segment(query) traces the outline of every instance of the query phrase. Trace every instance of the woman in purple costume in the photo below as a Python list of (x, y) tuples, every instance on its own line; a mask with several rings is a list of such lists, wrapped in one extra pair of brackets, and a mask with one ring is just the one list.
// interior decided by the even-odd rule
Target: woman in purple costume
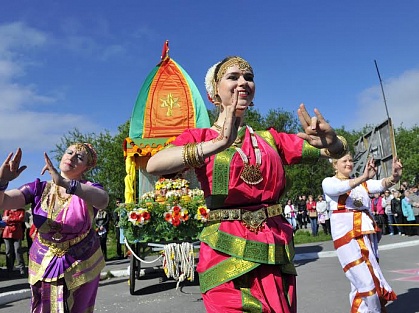
[(0, 168), (0, 209), (21, 208), (30, 203), (36, 232), (29, 254), (29, 281), (32, 293), (31, 306), (31, 312), (37, 313), (42, 312), (93, 312), (101, 271), (105, 265), (98, 238), (95, 233), (92, 222), (99, 208), (106, 208), (108, 204), (108, 195), (100, 184), (90, 182), (83, 179), (83, 174), (96, 165), (97, 155), (93, 147), (86, 143), (77, 143), (68, 147), (63, 156), (59, 166), (60, 172), (54, 167), (48, 155), (44, 153), (45, 165), (42, 170), (41, 175), (48, 171), (53, 179), (49, 181), (41, 181), (37, 179), (33, 182), (25, 184), (18, 189), (6, 190), (9, 182), (19, 176), (26, 166), (20, 166), (22, 151), (18, 148), (15, 154), (10, 153)]

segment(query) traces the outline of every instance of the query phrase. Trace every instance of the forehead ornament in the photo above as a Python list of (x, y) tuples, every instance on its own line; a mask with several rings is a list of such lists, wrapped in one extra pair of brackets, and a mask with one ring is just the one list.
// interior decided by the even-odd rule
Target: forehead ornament
[(224, 76), (228, 69), (229, 68), (234, 66), (238, 66), (239, 70), (243, 72), (248, 71), (250, 71), (253, 75), (253, 70), (249, 63), (247, 61), (240, 57), (234, 57), (221, 64), (221, 65), (217, 73), (217, 75), (216, 80), (214, 76), (215, 82), (219, 82), (223, 76)]

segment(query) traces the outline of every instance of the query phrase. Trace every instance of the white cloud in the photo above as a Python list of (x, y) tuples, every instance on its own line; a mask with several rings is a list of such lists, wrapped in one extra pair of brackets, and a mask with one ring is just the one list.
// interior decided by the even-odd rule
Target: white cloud
[[(40, 153), (53, 149), (63, 135), (76, 127), (83, 132), (93, 132), (97, 125), (84, 116), (72, 114), (61, 114), (55, 104), (63, 99), (62, 91), (51, 88), (48, 95), (43, 94), (38, 91), (37, 85), (33, 83), (26, 76), (25, 79), (30, 83), (23, 83), (18, 79), (25, 75), (29, 75), (30, 65), (36, 64), (38, 60), (31, 60), (35, 48), (43, 49), (52, 41), (48, 34), (27, 26), (20, 22), (0, 25), (0, 148), (0, 152), (2, 156), (19, 146), (26, 151)], [(84, 129), (78, 127), (84, 125)]]
[(27, 26), (21, 22), (15, 22), (13, 23), (0, 25), (0, 55), (2, 59), (6, 57), (12, 57), (15, 53), (15, 49), (30, 48), (43, 45), (47, 40), (47, 35), (40, 31), (33, 28)]
[[(419, 114), (419, 70), (415, 69), (404, 72), (400, 76), (389, 79), (383, 83), (384, 91), (389, 115), (391, 118), (395, 127), (402, 125), (408, 128), (419, 124), (418, 118)], [(359, 101), (356, 119), (354, 129), (358, 129), (368, 124), (379, 124), (387, 119), (387, 115), (381, 88), (379, 85), (370, 88), (362, 92), (359, 97)]]

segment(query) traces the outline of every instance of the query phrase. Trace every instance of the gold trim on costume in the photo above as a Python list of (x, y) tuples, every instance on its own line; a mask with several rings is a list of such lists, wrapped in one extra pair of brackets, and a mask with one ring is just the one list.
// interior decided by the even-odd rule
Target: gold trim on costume
[(240, 276), (254, 269), (260, 265), (260, 264), (233, 257), (231, 257), (217, 264), (206, 271), (202, 273), (199, 273), (200, 288), (202, 293), (203, 293), (225, 282), (230, 281), (235, 278)]
[(249, 240), (223, 232), (219, 230), (220, 223), (218, 223), (205, 227), (200, 236), (200, 240), (208, 244), (213, 249), (230, 255), (236, 257), (242, 258), (249, 261), (265, 264), (291, 264), (294, 254), (291, 245), (270, 244), (256, 241)]
[(39, 242), (44, 245), (48, 247), (53, 254), (58, 257), (62, 257), (67, 252), (70, 247), (78, 243), (84, 239), (85, 238), (86, 238), (90, 231), (88, 231), (81, 235), (72, 239), (59, 243), (58, 242), (54, 242), (44, 239), (40, 233), (37, 233)]
[(315, 161), (319, 159), (320, 155), (320, 149), (314, 147), (305, 141), (303, 142), (302, 153), (302, 162), (306, 162)]
[(255, 297), (251, 294), (251, 292), (250, 288), (240, 288), (242, 296), (242, 304), (243, 312), (255, 313), (259, 313), (262, 312), (263, 307), (261, 302)]

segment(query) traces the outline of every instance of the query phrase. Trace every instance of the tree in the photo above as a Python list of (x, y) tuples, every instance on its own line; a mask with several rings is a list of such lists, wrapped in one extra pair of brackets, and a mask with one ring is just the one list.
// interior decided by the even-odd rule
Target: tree
[(419, 184), (419, 126), (414, 126), (409, 130), (402, 126), (401, 126), (395, 130), (395, 137), (397, 153), (398, 157), (402, 160), (403, 168), (402, 180), (406, 181), (410, 184)]
[(60, 161), (61, 157), (68, 146), (76, 142), (87, 142), (92, 144), (95, 148), (98, 154), (98, 159), (97, 166), (92, 170), (86, 173), (85, 179), (101, 183), (108, 192), (110, 196), (110, 203), (114, 203), (114, 199), (118, 197), (123, 198), (125, 186), (124, 187), (125, 167), (123, 149), (123, 140), (128, 137), (129, 129), (129, 120), (125, 123), (118, 127), (118, 133), (113, 136), (107, 130), (98, 134), (93, 133), (83, 134), (76, 128), (61, 138), (61, 142), (56, 145), (56, 149), (52, 151), (56, 160)]

